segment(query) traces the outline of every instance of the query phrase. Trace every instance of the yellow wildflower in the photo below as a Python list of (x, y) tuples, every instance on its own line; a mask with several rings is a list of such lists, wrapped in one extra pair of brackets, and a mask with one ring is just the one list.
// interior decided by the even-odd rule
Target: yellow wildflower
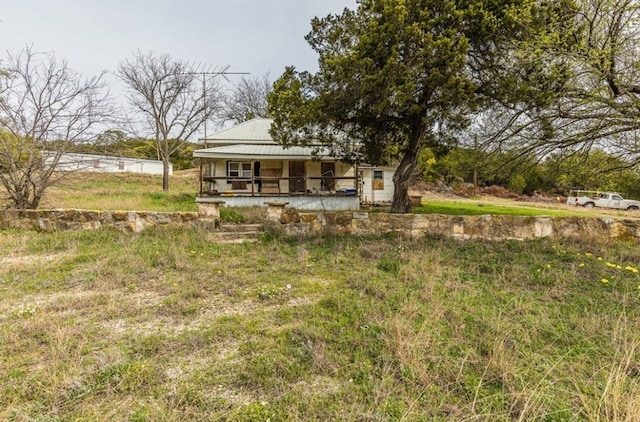
[(609, 283), (609, 280), (605, 278), (602, 278), (601, 282), (605, 284)]

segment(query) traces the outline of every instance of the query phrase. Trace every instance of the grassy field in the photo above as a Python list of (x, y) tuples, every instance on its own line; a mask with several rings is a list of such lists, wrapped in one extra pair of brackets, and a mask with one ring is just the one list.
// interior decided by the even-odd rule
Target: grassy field
[[(432, 237), (419, 241), (394, 238), (325, 237), (294, 241), (269, 233), (253, 244), (215, 244), (206, 233), (194, 229), (160, 228), (132, 235), (115, 231), (44, 233), (15, 230), (0, 230), (0, 420), (17, 421), (306, 421), (329, 420), (364, 421), (639, 421), (640, 409), (640, 251), (634, 243), (518, 242), (457, 241)], [(193, 210), (197, 182), (190, 172), (173, 176), (171, 193), (161, 193), (159, 178), (115, 175), (69, 179), (67, 186), (53, 190), (44, 205), (54, 208)], [(470, 213), (581, 212), (564, 206), (516, 204), (496, 199), (459, 200), (427, 197), (418, 212)]]
[[(162, 192), (162, 180), (160, 176), (154, 176), (130, 174), (99, 174), (95, 173), (71, 174), (62, 185), (54, 187), (48, 191), (40, 208), (66, 208), (106, 210), (190, 211), (196, 211), (195, 197), (199, 189), (197, 172), (193, 170), (175, 172), (170, 181), (170, 192)], [(469, 199), (447, 196), (429, 194), (423, 198), (422, 206), (413, 208), (412, 213), (434, 213), (460, 215), (471, 215), (490, 214), (532, 216), (539, 215), (562, 216), (603, 216), (617, 218), (636, 217), (634, 212), (598, 209), (585, 209), (581, 207), (572, 207), (556, 203), (522, 202), (492, 197), (481, 197)]]
[(91, 232), (41, 233), (7, 230), (0, 232), (0, 417), (1, 421), (181, 421), (192, 420), (257, 421), (396, 421), (450, 420), (487, 421), (638, 421), (640, 414), (640, 250), (632, 244), (564, 244), (545, 240), (530, 242), (479, 242), (429, 238), (420, 242), (391, 238), (319, 238), (296, 242), (266, 234), (258, 243), (221, 245), (208, 242), (205, 232), (164, 228), (131, 235), (109, 230)]
[[(458, 199), (447, 199), (440, 198), (436, 199), (426, 199), (421, 207), (413, 207), (412, 213), (423, 213), (455, 215), (484, 215), (488, 214), (499, 215), (536, 216), (542, 215), (555, 216), (584, 216), (589, 214), (584, 208), (570, 207), (558, 204), (544, 206), (541, 204), (524, 205), (511, 201), (496, 202), (496, 198), (492, 198), (474, 199), (462, 201)], [(591, 215), (596, 215), (592, 210)]]
[(196, 211), (195, 197), (199, 189), (198, 175), (194, 170), (187, 171), (176, 171), (170, 179), (170, 192), (162, 192), (162, 176), (115, 173), (72, 173), (59, 185), (52, 188), (47, 192), (40, 208), (64, 208), (110, 210), (184, 211)]

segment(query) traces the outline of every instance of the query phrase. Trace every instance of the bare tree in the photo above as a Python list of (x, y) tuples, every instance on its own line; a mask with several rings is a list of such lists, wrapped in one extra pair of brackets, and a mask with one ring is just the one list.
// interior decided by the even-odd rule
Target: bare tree
[(261, 77), (251, 78), (243, 77), (240, 82), (234, 85), (229, 95), (226, 96), (224, 102), (224, 111), (223, 116), (225, 121), (231, 121), (238, 123), (259, 117), (268, 117), (267, 107), (268, 108), (267, 96), (272, 91), (272, 84), (268, 73)]
[(515, 149), (524, 155), (534, 153), (540, 157), (560, 151), (564, 154), (586, 154), (594, 150), (602, 150), (623, 159), (631, 166), (640, 165), (640, 34), (640, 3), (636, 0), (576, 0), (567, 14), (573, 29), (566, 31), (567, 39), (547, 45), (530, 45), (518, 59), (522, 64), (531, 59), (528, 69), (544, 68), (557, 77), (555, 83), (548, 80), (537, 87), (546, 97), (542, 104), (524, 102), (495, 109), (483, 118), (493, 126), (487, 133), (485, 144), (490, 148)]
[(99, 130), (98, 126), (112, 114), (103, 75), (85, 79), (69, 68), (65, 61), (57, 61), (53, 54), (37, 53), (28, 48), (17, 55), (9, 55), (4, 71), (0, 75), (0, 180), (14, 206), (19, 209), (33, 209), (37, 208), (46, 190), (59, 181), (66, 173), (54, 172), (64, 153), (73, 151), (78, 144), (92, 141)]
[(199, 78), (200, 74), (190, 67), (188, 63), (174, 59), (165, 54), (157, 56), (150, 52), (146, 53), (136, 52), (132, 60), (120, 62), (117, 75), (127, 86), (129, 90), (128, 99), (137, 112), (142, 115), (145, 128), (151, 133), (160, 157), (163, 162), (163, 191), (169, 191), (169, 168), (171, 156), (210, 119), (220, 111), (221, 91), (215, 80), (204, 81)]

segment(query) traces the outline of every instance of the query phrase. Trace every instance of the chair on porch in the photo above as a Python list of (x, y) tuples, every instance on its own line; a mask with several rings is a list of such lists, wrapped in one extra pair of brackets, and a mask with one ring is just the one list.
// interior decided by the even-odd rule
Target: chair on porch
[[(261, 193), (266, 194), (279, 194), (280, 190), (279, 179), (263, 179), (262, 182)], [(260, 172), (262, 177), (274, 178), (278, 178), (282, 177), (282, 169), (279, 169), (261, 169)]]

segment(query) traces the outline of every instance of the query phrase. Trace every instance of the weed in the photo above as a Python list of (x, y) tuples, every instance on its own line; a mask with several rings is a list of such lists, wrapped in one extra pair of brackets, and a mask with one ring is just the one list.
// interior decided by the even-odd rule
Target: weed
[(244, 405), (230, 416), (230, 420), (240, 422), (266, 421), (270, 421), (274, 422), (287, 419), (278, 414), (275, 409), (271, 408), (268, 402), (264, 401)]
[(260, 300), (264, 301), (276, 299), (281, 298), (286, 295), (287, 291), (291, 288), (291, 285), (282, 286), (278, 286), (271, 284), (272, 285), (262, 286), (258, 288), (257, 296)]
[(245, 221), (244, 215), (240, 212), (230, 208), (222, 208), (220, 211), (220, 219), (222, 222), (239, 224), (237, 223), (244, 223)]
[(131, 235), (105, 229), (93, 232), (39, 233), (16, 230), (0, 231), (0, 260), (20, 254), (30, 259), (0, 269), (0, 419), (7, 420), (480, 420), (640, 420), (640, 346), (637, 333), (640, 329), (640, 251), (634, 244), (538, 241), (520, 242), (456, 241), (437, 237), (414, 241), (393, 237), (333, 237), (295, 241), (274, 237), (249, 245), (213, 245), (196, 229), (158, 228)]
[(36, 313), (37, 307), (33, 304), (24, 303), (20, 304), (18, 308), (14, 310), (12, 314), (16, 317), (21, 318), (28, 318), (34, 316)]

